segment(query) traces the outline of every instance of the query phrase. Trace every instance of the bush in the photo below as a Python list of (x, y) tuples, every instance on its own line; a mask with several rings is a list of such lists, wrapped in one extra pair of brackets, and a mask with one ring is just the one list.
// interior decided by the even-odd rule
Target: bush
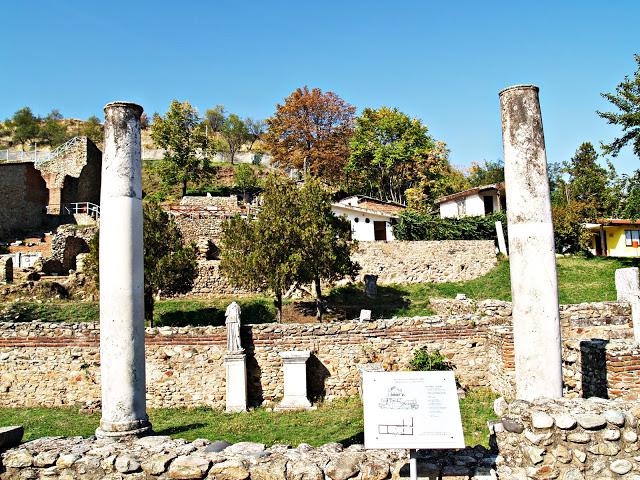
[(410, 362), (409, 365), (412, 371), (445, 371), (452, 370), (452, 366), (445, 357), (441, 354), (439, 350), (435, 350), (431, 352), (428, 351), (427, 347), (421, 347), (414, 352), (413, 358)]
[(436, 216), (421, 214), (410, 210), (406, 210), (400, 214), (399, 222), (394, 227), (394, 236), (399, 240), (412, 240), (416, 241), (431, 240), (496, 240), (495, 221), (501, 221), (504, 228), (506, 225), (506, 214), (502, 212), (492, 214), (484, 217), (476, 216), (457, 218), (441, 218)]

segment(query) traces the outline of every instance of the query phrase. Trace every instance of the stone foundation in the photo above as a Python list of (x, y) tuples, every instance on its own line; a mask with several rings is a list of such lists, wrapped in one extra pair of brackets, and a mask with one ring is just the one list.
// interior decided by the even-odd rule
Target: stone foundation
[(610, 401), (595, 398), (590, 400), (578, 399), (536, 400), (535, 402), (515, 401), (508, 405), (497, 402), (496, 412), (502, 417), (502, 421), (494, 426), (499, 454), (497, 461), (498, 478), (515, 479), (569, 479), (573, 480), (617, 478), (639, 479), (640, 475), (638, 432), (638, 421), (640, 410), (636, 402)]
[[(303, 443), (296, 448), (278, 444), (267, 448), (263, 444), (243, 442), (232, 445), (201, 439), (189, 442), (164, 436), (155, 436), (125, 441), (94, 440), (77, 437), (66, 438), (44, 438), (26, 443), (1, 455), (5, 473), (0, 473), (0, 478), (4, 480), (39, 478), (92, 480), (103, 479), (179, 479), (258, 480), (346, 480), (350, 478), (364, 480), (409, 478), (408, 455), (406, 450), (364, 450), (362, 445), (353, 445), (346, 448), (336, 442), (315, 448)], [(480, 446), (456, 451), (421, 451), (418, 467), (421, 478), (458, 480), (463, 479), (487, 480), (495, 477), (493, 470), (496, 456)]]

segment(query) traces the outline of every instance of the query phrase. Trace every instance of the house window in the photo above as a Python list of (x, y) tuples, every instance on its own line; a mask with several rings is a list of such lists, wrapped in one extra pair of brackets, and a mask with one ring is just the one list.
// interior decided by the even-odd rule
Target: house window
[(640, 230), (625, 230), (625, 245), (629, 247), (633, 246), (633, 243), (636, 242), (636, 244), (640, 244)]
[(365, 223), (370, 223), (370, 219), (369, 218), (365, 218)]
[(355, 223), (358, 223), (359, 222), (359, 218), (357, 216), (354, 220)]
[(461, 199), (456, 201), (457, 207), (457, 213), (459, 217), (464, 216), (465, 216), (466, 212), (466, 208), (465, 199)]

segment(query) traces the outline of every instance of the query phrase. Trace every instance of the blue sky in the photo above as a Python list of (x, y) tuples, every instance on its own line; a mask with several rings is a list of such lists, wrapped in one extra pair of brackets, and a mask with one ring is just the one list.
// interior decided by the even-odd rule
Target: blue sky
[[(623, 77), (636, 71), (632, 54), (640, 52), (640, 2), (636, 0), (600, 1), (385, 1), (326, 1), (319, 2), (137, 1), (5, 0), (2, 11), (3, 39), (0, 49), (3, 71), (0, 83), (0, 119), (27, 105), (42, 116), (56, 107), (67, 117), (102, 116), (103, 104), (117, 99), (140, 102), (148, 113), (164, 112), (173, 98), (188, 100), (202, 111), (219, 103), (239, 115), (265, 118), (294, 89), (305, 84), (333, 91), (358, 108), (389, 105), (422, 119), (435, 137), (448, 143), (454, 165), (467, 166), (473, 161), (502, 159), (498, 90), (516, 83), (534, 83), (541, 87), (541, 101), (549, 161), (566, 161), (583, 141), (608, 141), (620, 132), (594, 114), (609, 107), (598, 93), (613, 90)], [(620, 173), (640, 169), (640, 160), (628, 149), (613, 161)]]

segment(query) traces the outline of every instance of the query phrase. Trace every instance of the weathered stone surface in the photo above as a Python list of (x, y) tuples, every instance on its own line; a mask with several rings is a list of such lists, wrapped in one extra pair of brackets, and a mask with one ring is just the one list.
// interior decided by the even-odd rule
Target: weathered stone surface
[(577, 425), (577, 421), (573, 416), (566, 414), (561, 414), (554, 417), (556, 426), (561, 429), (568, 430), (573, 428)]
[(356, 475), (360, 470), (359, 466), (362, 456), (357, 454), (349, 453), (343, 453), (329, 462), (325, 468), (326, 475), (333, 480), (346, 480)]
[(204, 449), (205, 452), (215, 452), (213, 453), (221, 452), (231, 445), (229, 442), (223, 441), (214, 441)]
[(606, 425), (606, 420), (603, 415), (587, 414), (577, 415), (577, 421), (580, 426), (585, 429), (597, 429), (602, 427)]
[(382, 480), (386, 479), (389, 474), (389, 467), (388, 463), (377, 460), (371, 460), (364, 463), (361, 468), (362, 480)]
[(577, 469), (573, 468), (568, 470), (562, 475), (561, 480), (585, 480), (585, 478), (581, 471)]
[(287, 459), (283, 457), (279, 457), (273, 458), (272, 456), (269, 460), (250, 466), (250, 476), (251, 480), (286, 480)]
[(169, 478), (182, 480), (201, 479), (205, 477), (209, 468), (211, 461), (199, 456), (192, 455), (177, 457), (170, 465), (168, 472)]
[(609, 468), (615, 473), (622, 475), (626, 474), (631, 470), (633, 466), (631, 462), (623, 459), (612, 461)]
[(169, 464), (176, 456), (172, 454), (162, 454), (158, 453), (153, 455), (141, 464), (141, 467), (144, 472), (151, 475), (159, 475), (165, 472)]
[(249, 471), (243, 462), (239, 460), (228, 460), (223, 462), (214, 464), (209, 471), (208, 477), (217, 480), (244, 480), (248, 478), (250, 474)]
[(12, 451), (5, 455), (3, 463), (6, 467), (15, 468), (22, 468), (31, 466), (33, 463), (33, 456), (29, 451), (24, 449)]
[(556, 459), (562, 463), (567, 463), (571, 462), (572, 456), (571, 451), (567, 447), (562, 444), (558, 444), (554, 449), (552, 453)]
[(589, 446), (588, 449), (589, 452), (597, 455), (601, 455), (612, 456), (617, 454), (621, 450), (616, 444), (608, 442), (603, 443), (599, 443)]
[(56, 466), (61, 469), (68, 468), (72, 466), (80, 457), (80, 455), (71, 453), (73, 454), (68, 454), (60, 455), (56, 462)]
[(605, 418), (608, 422), (620, 427), (624, 425), (625, 421), (625, 417), (624, 413), (618, 410), (608, 410), (603, 413)]
[(580, 450), (574, 449), (573, 452), (574, 456), (582, 463), (584, 463), (586, 459), (586, 453)]
[(534, 411), (531, 416), (532, 426), (538, 429), (547, 429), (552, 427), (554, 423), (554, 419), (548, 414), (544, 412)]
[(133, 457), (129, 455), (121, 455), (116, 458), (114, 465), (117, 471), (121, 473), (129, 473), (134, 472), (140, 469), (140, 463)]
[(316, 464), (309, 461), (299, 460), (291, 460), (287, 469), (287, 480), (324, 480), (324, 473)]
[(638, 440), (638, 436), (635, 431), (628, 430), (623, 433), (623, 437), (626, 442), (633, 443), (637, 441)]
[(568, 433), (567, 440), (571, 442), (583, 444), (584, 443), (588, 443), (592, 440), (589, 434), (585, 432), (574, 432), (569, 434)]
[(619, 430), (615, 429), (606, 429), (603, 433), (603, 439), (606, 440), (611, 441), (615, 441), (619, 439), (621, 435)]
[(33, 460), (33, 465), (36, 467), (48, 467), (54, 465), (59, 456), (58, 452), (54, 451), (44, 451), (38, 453)]
[(546, 452), (544, 448), (540, 448), (531, 446), (525, 446), (524, 451), (529, 459), (533, 465), (537, 465), (543, 461), (543, 456)]
[(524, 427), (522, 423), (516, 421), (509, 418), (504, 418), (503, 417), (502, 422), (504, 429), (508, 432), (516, 433), (518, 434), (523, 432), (524, 431)]
[(263, 452), (265, 449), (265, 445), (261, 443), (249, 442), (239, 442), (228, 447), (224, 449), (224, 453), (228, 455), (241, 454), (246, 454)]

